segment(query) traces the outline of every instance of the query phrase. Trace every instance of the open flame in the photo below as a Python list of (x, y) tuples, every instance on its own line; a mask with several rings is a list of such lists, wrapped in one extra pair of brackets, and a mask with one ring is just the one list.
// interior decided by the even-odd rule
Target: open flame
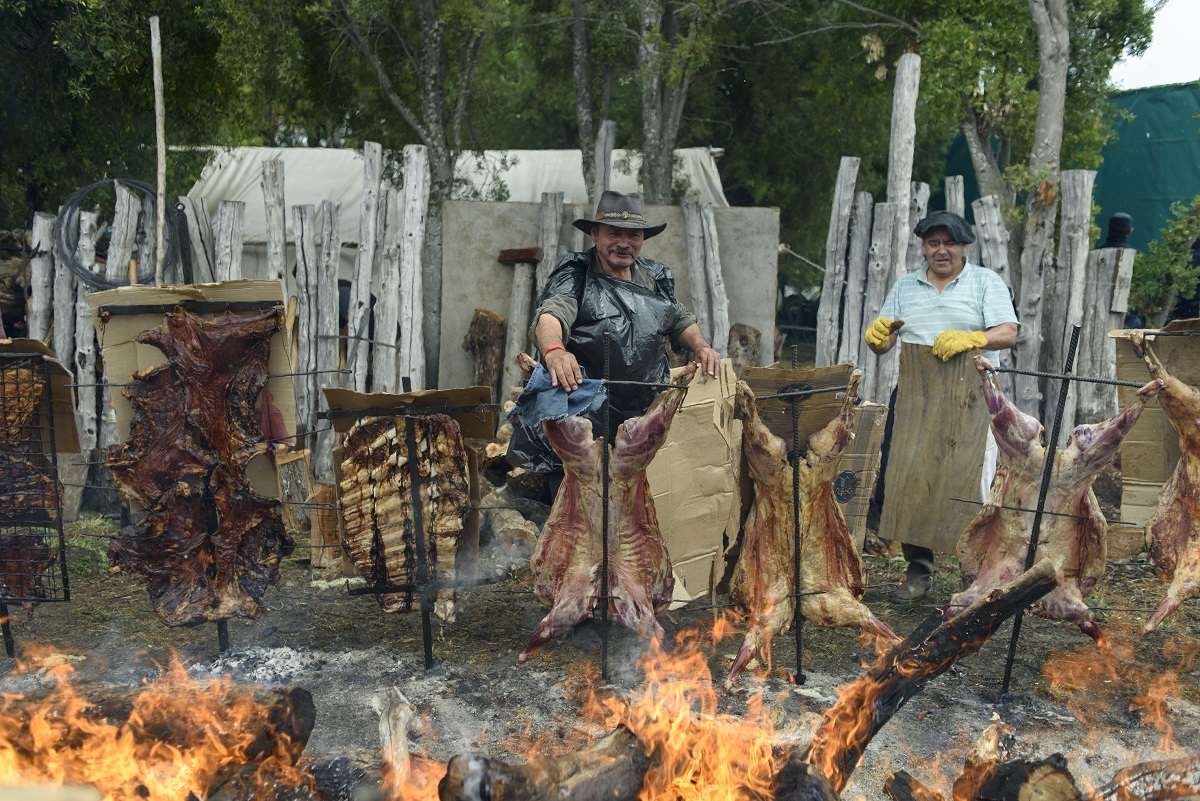
[[(24, 695), (0, 694), (0, 785), (64, 784), (93, 785), (107, 801), (176, 801), (190, 797), (204, 798), (228, 771), (255, 764), (259, 771), (238, 776), (242, 787), (285, 781), (296, 787), (311, 786), (311, 776), (293, 765), (296, 755), (286, 751), (293, 745), (282, 741), (264, 743), (261, 737), (269, 710), (247, 690), (235, 688), (229, 678), (202, 683), (191, 678), (175, 658), (163, 675), (117, 701), (99, 701), (86, 697), (71, 683), (71, 661), (43, 654), (17, 667), (20, 672), (41, 668), (52, 687), (46, 694)], [(109, 720), (111, 710), (123, 704), (118, 720)]]

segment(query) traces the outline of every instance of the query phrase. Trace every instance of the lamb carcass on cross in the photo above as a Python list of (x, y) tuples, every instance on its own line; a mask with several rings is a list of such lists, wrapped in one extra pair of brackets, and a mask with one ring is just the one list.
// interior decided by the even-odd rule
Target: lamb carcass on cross
[[(731, 684), (757, 652), (769, 658), (772, 638), (792, 625), (795, 609), (793, 470), (784, 441), (769, 430), (759, 417), (752, 388), (744, 381), (737, 384), (734, 415), (743, 421), (743, 450), (754, 490), (754, 501), (744, 526), (743, 542), (732, 585), (733, 602), (749, 617), (749, 628), (729, 674)], [(833, 495), (833, 483), (841, 457), (852, 440), (855, 399), (863, 371), (853, 372), (840, 414), (821, 430), (809, 436), (805, 458), (799, 462), (801, 550), (800, 618), (818, 627), (856, 626), (894, 643), (900, 639), (860, 601), (864, 588), (861, 556), (852, 541), (842, 513)]]
[(1152, 377), (1165, 384), (1158, 399), (1179, 437), (1180, 457), (1177, 466), (1160, 493), (1158, 507), (1145, 528), (1151, 561), (1160, 577), (1170, 583), (1166, 595), (1143, 630), (1149, 634), (1186, 601), (1200, 594), (1200, 390), (1184, 383), (1170, 374), (1156, 356), (1140, 331), (1132, 335), (1133, 344), (1142, 355)]
[[(1092, 488), (1096, 476), (1114, 457), (1121, 442), (1141, 414), (1148, 400), (1156, 395), (1164, 384), (1153, 380), (1138, 390), (1138, 400), (1111, 418), (1094, 424), (1076, 426), (1064, 447), (1056, 453), (1034, 560), (1051, 557), (1058, 575), (1058, 587), (1033, 605), (1032, 612), (1048, 619), (1071, 621), (1097, 642), (1103, 638), (1094, 614), (1083, 601), (1106, 571), (1106, 523)], [(948, 619), (993, 589), (1023, 574), (1047, 455), (1041, 422), (1019, 410), (996, 385), (993, 366), (982, 356), (975, 357), (998, 451), (1000, 464), (986, 503), (960, 537), (956, 548), (964, 582), (971, 582), (968, 588), (952, 597), (944, 613)]]
[[(559, 632), (585, 620), (607, 594), (608, 610), (622, 625), (661, 640), (665, 633), (654, 617), (668, 607), (675, 587), (670, 558), (662, 538), (645, 470), (666, 439), (673, 418), (686, 395), (686, 386), (675, 386), (660, 393), (643, 416), (629, 419), (617, 427), (609, 462), (608, 588), (602, 588), (602, 449), (605, 441), (594, 439), (590, 420), (577, 416), (542, 422), (550, 444), (563, 462), (564, 478), (531, 560), (536, 597), (551, 608), (517, 660), (523, 664)], [(692, 363), (672, 379), (675, 385), (688, 385), (696, 374), (696, 363)]]

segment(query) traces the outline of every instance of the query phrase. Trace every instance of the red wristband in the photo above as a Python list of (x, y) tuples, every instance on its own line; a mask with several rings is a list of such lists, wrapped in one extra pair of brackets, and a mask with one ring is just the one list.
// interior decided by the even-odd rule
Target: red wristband
[(542, 349), (542, 355), (544, 359), (547, 356), (549, 352), (558, 349), (566, 350), (565, 345), (561, 344), (552, 344), (547, 346)]

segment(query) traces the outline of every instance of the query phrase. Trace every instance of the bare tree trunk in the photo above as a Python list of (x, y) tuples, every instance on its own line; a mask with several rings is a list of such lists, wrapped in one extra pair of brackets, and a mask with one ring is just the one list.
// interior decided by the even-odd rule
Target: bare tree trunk
[[(1057, 199), (1070, 41), (1066, 0), (1028, 0), (1038, 40), (1039, 64), (1039, 90), (1035, 137), (1029, 163), (1030, 173), (1042, 180), (1036, 190), (1028, 193), (1019, 272), (1020, 293), (1019, 316), (1022, 322), (1015, 353), (1018, 369), (1038, 370), (1041, 362), (1041, 303), (1043, 292), (1043, 264), (1049, 252), (1057, 209)], [(1016, 382), (1015, 404), (1028, 414), (1041, 418), (1036, 380), (1021, 375)]]
[[(593, 199), (593, 206), (602, 194), (609, 187), (611, 175), (611, 156), (615, 144), (616, 128), (616, 121), (607, 119), (602, 122), (599, 133), (594, 143), (594, 151), (592, 155), (593, 175), (593, 181), (589, 186), (589, 192)], [(586, 236), (580, 231), (576, 230), (573, 234), (582, 240)], [(582, 157), (586, 160), (588, 154), (584, 153)], [(587, 211), (589, 218), (591, 210)]]
[(664, 0), (639, 0), (639, 15), (640, 23), (637, 56), (642, 94), (643, 133), (641, 178), (644, 199), (649, 204), (666, 204), (671, 201), (672, 191), (673, 152), (682, 113), (690, 83), (689, 77), (670, 78), (663, 66), (659, 42), (663, 39), (663, 21), (667, 8)]
[(575, 93), (577, 118), (582, 165), (585, 186), (589, 194), (589, 202), (593, 204), (597, 201), (594, 188), (596, 170), (593, 162), (587, 157), (595, 149), (595, 135), (592, 116), (591, 83), (587, 33), (588, 27), (587, 12), (588, 0), (573, 0), (572, 29), (573, 81)]

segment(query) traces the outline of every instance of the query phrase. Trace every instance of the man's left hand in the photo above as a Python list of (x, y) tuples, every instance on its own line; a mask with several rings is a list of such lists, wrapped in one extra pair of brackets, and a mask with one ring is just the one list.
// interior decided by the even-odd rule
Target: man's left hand
[(703, 374), (712, 377), (717, 377), (720, 365), (720, 355), (716, 350), (710, 347), (703, 347), (694, 353), (694, 359)]
[(985, 348), (988, 343), (987, 335), (982, 331), (968, 332), (960, 330), (948, 330), (939, 335), (934, 342), (932, 350), (934, 355), (940, 358), (944, 361), (948, 361), (953, 356), (968, 350)]

